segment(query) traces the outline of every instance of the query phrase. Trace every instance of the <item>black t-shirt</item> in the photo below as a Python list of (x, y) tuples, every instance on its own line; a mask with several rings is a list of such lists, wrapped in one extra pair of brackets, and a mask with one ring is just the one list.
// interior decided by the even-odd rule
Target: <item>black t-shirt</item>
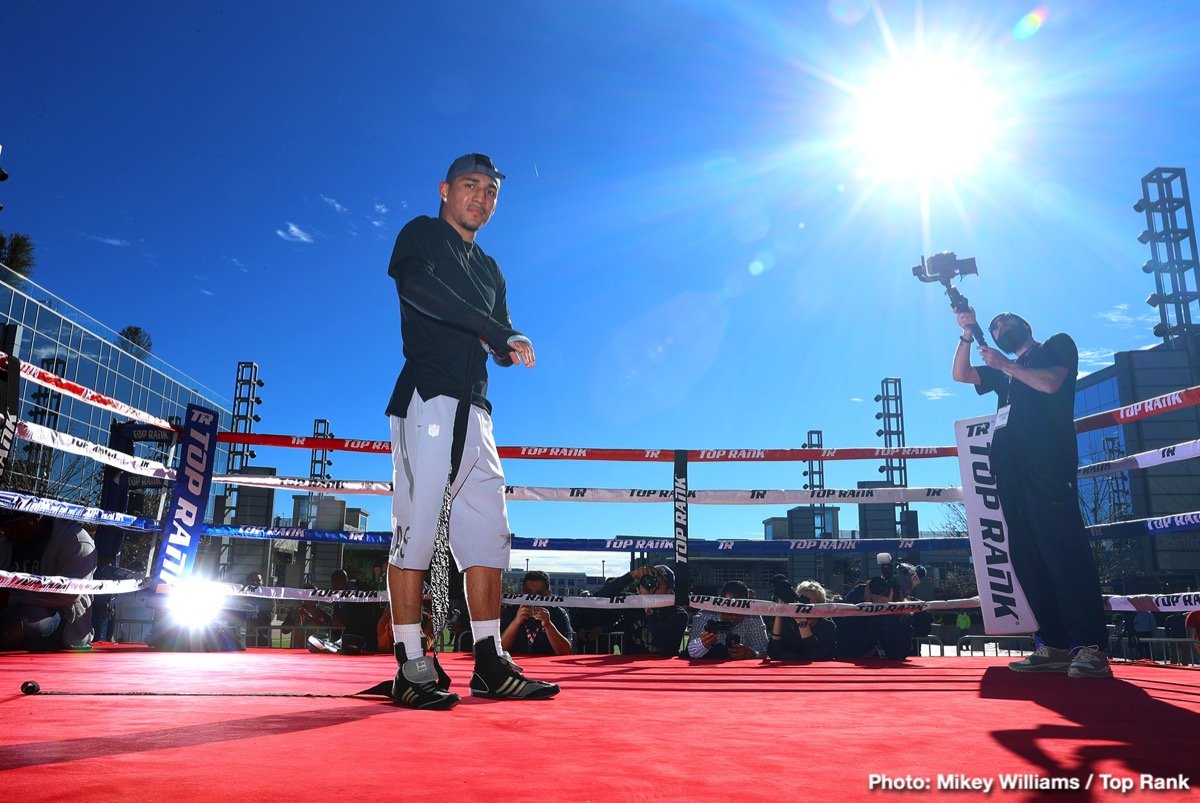
[(1076, 345), (1068, 335), (1060, 333), (1052, 336), (1044, 343), (1033, 345), (1015, 361), (1030, 369), (1065, 367), (1068, 373), (1057, 391), (1050, 393), (1039, 391), (989, 366), (976, 367), (981, 381), (976, 387), (977, 393), (995, 392), (998, 397), (998, 410), (1009, 404), (1008, 420), (1005, 425), (993, 431), (990, 462), (994, 471), (1011, 468), (1051, 475), (1073, 482), (1078, 468), (1078, 454), (1074, 422), (1074, 402), (1078, 357)]
[[(409, 222), (397, 236), (388, 271), (395, 281), (401, 301), (401, 329), (405, 362), (386, 410), (387, 414), (404, 418), (414, 389), (425, 399), (440, 395), (461, 399), (470, 385), (472, 403), (490, 412), (491, 408), (486, 398), (487, 384), (486, 356), (479, 338), (504, 338), (511, 330), (504, 279), (496, 262), (473, 243), (466, 243), (452, 226), (440, 218), (420, 216)], [(424, 298), (423, 309), (413, 305), (416, 298)]]

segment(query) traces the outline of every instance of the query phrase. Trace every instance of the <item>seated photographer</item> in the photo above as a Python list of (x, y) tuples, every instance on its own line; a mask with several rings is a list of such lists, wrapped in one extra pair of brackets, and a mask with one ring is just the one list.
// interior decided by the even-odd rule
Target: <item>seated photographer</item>
[[(89, 533), (78, 523), (35, 514), (3, 510), (0, 515), (0, 569), (10, 572), (91, 580), (97, 565), (94, 543)], [(5, 588), (0, 590), (0, 650), (22, 649), (35, 650), (88, 649), (92, 640), (91, 595), (60, 593)]]
[[(607, 632), (624, 632), (625, 636), (621, 652), (626, 655), (648, 655), (662, 657), (674, 657), (678, 655), (688, 620), (688, 611), (681, 604), (668, 607), (637, 609), (621, 609), (609, 627)], [(670, 594), (674, 591), (675, 579), (674, 570), (665, 565), (639, 567), (618, 577), (610, 578), (602, 587), (598, 595), (605, 597), (614, 597), (630, 590), (639, 595)]]
[[(818, 661), (831, 659), (834, 654), (837, 632), (837, 628), (833, 620), (826, 618), (798, 617), (793, 618), (778, 616), (773, 618), (769, 636), (767, 654), (771, 659), (791, 661)], [(786, 578), (778, 574), (773, 580), (776, 598), (779, 602), (808, 604), (823, 603), (827, 597), (825, 589), (815, 581), (803, 581), (793, 591)]]
[[(912, 637), (911, 615), (902, 614), (880, 614), (865, 616), (846, 616), (838, 627), (835, 653), (838, 658), (883, 658), (895, 660), (904, 660), (910, 653)], [(894, 581), (883, 577), (873, 577), (868, 583), (858, 585), (847, 594), (843, 601), (848, 604), (868, 603), (883, 604), (895, 601), (896, 589)]]
[[(747, 659), (765, 656), (767, 647), (766, 633), (761, 617), (727, 612), (698, 611), (692, 621), (691, 634), (687, 648), (687, 657), (699, 659)], [(750, 593), (745, 584), (732, 579), (723, 586), (720, 595), (727, 599), (750, 599)]]
[[(500, 624), (502, 649), (512, 654), (537, 655), (559, 655), (570, 654), (573, 632), (568, 613), (562, 607), (544, 607), (533, 605), (518, 605), (506, 604), (503, 608)], [(527, 573), (522, 580), (521, 593), (545, 596), (550, 596), (549, 576), (546, 572), (535, 570)]]
[[(332, 619), (328, 612), (318, 606), (316, 600), (310, 599), (301, 602), (301, 604), (289, 610), (282, 621), (280, 631), (283, 636), (291, 635), (290, 644), (292, 648), (305, 647), (309, 633), (306, 629), (295, 628), (326, 627), (331, 625)], [(311, 582), (303, 587), (310, 590), (316, 588)]]

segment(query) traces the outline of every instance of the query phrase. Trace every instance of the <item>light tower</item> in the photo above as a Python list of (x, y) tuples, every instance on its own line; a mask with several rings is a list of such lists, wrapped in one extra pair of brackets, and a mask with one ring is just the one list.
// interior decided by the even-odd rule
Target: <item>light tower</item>
[(1143, 266), (1143, 271), (1155, 277), (1155, 291), (1147, 299), (1147, 304), (1158, 309), (1160, 321), (1153, 329), (1153, 334), (1168, 343), (1175, 341), (1186, 343), (1186, 335), (1197, 333), (1200, 329), (1193, 321), (1193, 312), (1200, 313), (1197, 305), (1200, 300), (1200, 266), (1197, 259), (1197, 247), (1185, 169), (1158, 167), (1142, 178), (1142, 196), (1134, 205), (1134, 211), (1145, 215), (1145, 228), (1138, 237), (1139, 242), (1149, 246), (1151, 257)]

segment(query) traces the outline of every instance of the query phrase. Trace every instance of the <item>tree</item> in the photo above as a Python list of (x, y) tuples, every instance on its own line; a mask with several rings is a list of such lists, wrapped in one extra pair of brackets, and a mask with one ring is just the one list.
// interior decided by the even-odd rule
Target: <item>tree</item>
[(131, 347), (131, 352), (138, 356), (142, 356), (152, 351), (153, 343), (150, 334), (139, 326), (130, 325), (118, 332), (118, 336), (128, 343)]
[(28, 235), (17, 233), (6, 235), (0, 231), (0, 262), (26, 279), (30, 278), (36, 265), (36, 259), (32, 242)]
[(942, 522), (932, 528), (932, 532), (941, 537), (964, 537), (968, 535), (966, 509), (963, 501), (944, 504), (941, 508), (944, 518)]

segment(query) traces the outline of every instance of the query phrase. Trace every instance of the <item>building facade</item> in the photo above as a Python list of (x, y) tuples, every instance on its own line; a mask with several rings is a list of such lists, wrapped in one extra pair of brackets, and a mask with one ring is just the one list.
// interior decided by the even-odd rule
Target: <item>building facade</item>
[[(1200, 384), (1200, 344), (1195, 336), (1184, 336), (1149, 349), (1114, 354), (1114, 364), (1077, 380), (1075, 417), (1125, 406)], [(1200, 465), (1194, 460), (1181, 460), (1146, 469), (1106, 476), (1080, 478), (1081, 509), (1088, 525), (1200, 511)], [(1108, 589), (1125, 593), (1172, 592), (1200, 588), (1200, 533), (1195, 532), (1101, 542), (1101, 575)], [(1190, 407), (1078, 435), (1080, 464), (1089, 464), (1168, 447), (1200, 438), (1200, 407)]]
[[(198, 404), (218, 412), (220, 429), (229, 429), (230, 405), (228, 400), (34, 282), (0, 265), (0, 323), (17, 325), (14, 355), (20, 360), (165, 420), (181, 423), (188, 404)], [(89, 458), (22, 441), (14, 442), (2, 479), (5, 488), (44, 497), (98, 507), (105, 466)], [(29, 381), (21, 381), (17, 418), (101, 445), (109, 445), (114, 426), (128, 420), (118, 413), (77, 400)], [(147, 517), (160, 517), (165, 491), (159, 483), (145, 483), (124, 497), (124, 512)], [(133, 447), (135, 455), (171, 465), (173, 461), (168, 444), (138, 441)], [(217, 470), (226, 464), (226, 447), (218, 446)]]

